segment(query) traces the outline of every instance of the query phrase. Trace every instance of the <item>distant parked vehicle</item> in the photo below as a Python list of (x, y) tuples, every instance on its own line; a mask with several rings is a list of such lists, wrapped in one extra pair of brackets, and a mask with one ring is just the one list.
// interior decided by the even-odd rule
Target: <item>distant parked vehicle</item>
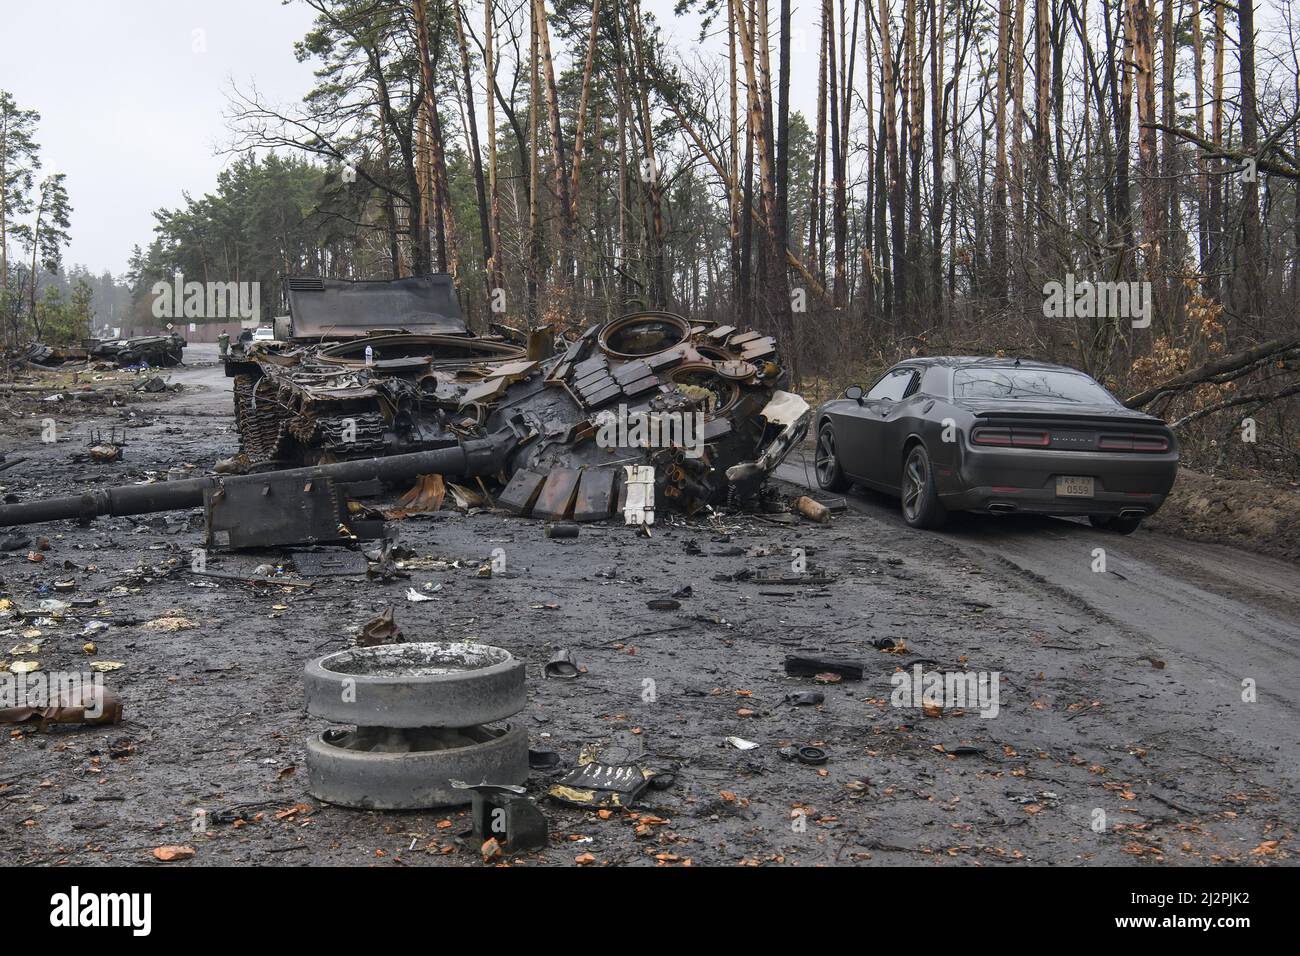
[(1003, 358), (935, 357), (912, 359), (896, 365), (866, 392), (856, 384), (818, 410), (815, 466), (820, 487), (842, 492), (855, 482), (900, 497), (905, 521), (916, 528), (938, 528), (951, 510), (1085, 516), (1097, 527), (1128, 534), (1162, 505), (1175, 480), (1179, 458), (1175, 435), (1161, 419), (1127, 408), (1095, 380), (1078, 370), (1052, 364)]
[(273, 329), (268, 327), (259, 327), (254, 331), (252, 339), (254, 342), (271, 341), (275, 341), (275, 333)]

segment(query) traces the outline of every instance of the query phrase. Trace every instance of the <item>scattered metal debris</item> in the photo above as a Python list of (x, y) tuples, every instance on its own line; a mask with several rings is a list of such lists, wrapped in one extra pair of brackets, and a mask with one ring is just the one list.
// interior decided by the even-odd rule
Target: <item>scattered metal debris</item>
[(833, 674), (845, 680), (858, 681), (863, 679), (864, 667), (860, 664), (845, 661), (798, 656), (786, 656), (784, 664), (786, 675), (793, 676), (815, 677), (825, 674)]
[(23, 357), (30, 364), (51, 368), (69, 364), (79, 364), (97, 361), (110, 361), (120, 367), (148, 366), (153, 367), (171, 367), (181, 364), (187, 341), (176, 332), (165, 335), (154, 335), (110, 340), (86, 339), (78, 346), (51, 346), (40, 343), (30, 345)]
[[(121, 698), (115, 692), (96, 683), (62, 690), (43, 706), (15, 706), (0, 708), (0, 724), (13, 724), (34, 723), (42, 733), (49, 724), (75, 724), (98, 725), (120, 723), (123, 710)], [(9, 670), (16, 674), (31, 671), (11, 665)]]
[(656, 771), (631, 764), (610, 765), (591, 761), (567, 773), (548, 790), (548, 796), (559, 803), (590, 809), (631, 808), (656, 776)]
[(496, 840), (503, 850), (513, 852), (545, 848), (548, 843), (549, 833), (547, 821), (534, 801), (521, 786), (488, 784), (473, 785), (453, 779), (450, 784), (454, 789), (469, 791), (472, 799), (471, 815), (475, 835), (482, 840)]
[(362, 647), (370, 647), (400, 643), (405, 641), (401, 628), (395, 622), (392, 607), (386, 609), (379, 615), (362, 626), (361, 633), (357, 640), (358, 645)]
[(561, 679), (572, 679), (577, 677), (580, 673), (574, 653), (571, 649), (556, 649), (544, 666), (543, 671), (545, 677)]

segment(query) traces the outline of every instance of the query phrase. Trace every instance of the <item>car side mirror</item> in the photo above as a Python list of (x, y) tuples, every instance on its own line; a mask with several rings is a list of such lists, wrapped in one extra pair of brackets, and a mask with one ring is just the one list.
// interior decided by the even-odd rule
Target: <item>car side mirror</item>
[(844, 394), (847, 399), (853, 400), (861, 402), (863, 394), (863, 389), (857, 385), (851, 385), (845, 390)]

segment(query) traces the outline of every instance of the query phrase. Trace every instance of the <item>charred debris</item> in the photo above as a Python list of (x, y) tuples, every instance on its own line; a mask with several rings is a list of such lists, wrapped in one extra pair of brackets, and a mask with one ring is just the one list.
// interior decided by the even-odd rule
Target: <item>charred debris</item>
[(120, 339), (85, 339), (77, 346), (52, 346), (41, 343), (32, 343), (18, 357), (29, 364), (43, 368), (55, 369), (63, 366), (91, 363), (108, 363), (123, 368), (146, 366), (160, 368), (181, 365), (187, 341), (175, 331), (165, 335), (142, 336)]
[(239, 341), (226, 357), (242, 451), (215, 476), (99, 490), (72, 497), (0, 506), (0, 526), (100, 515), (125, 515), (206, 506), (209, 546), (244, 547), (378, 538), (378, 528), (357, 532), (378, 514), (348, 503), (364, 484), (408, 485), (433, 478), (515, 513), (557, 521), (594, 521), (620, 516), (627, 524), (653, 525), (657, 509), (693, 515), (707, 506), (758, 507), (765, 480), (806, 432), (811, 412), (805, 400), (787, 390), (774, 339), (761, 333), (661, 312), (637, 312), (592, 326), (570, 340), (494, 326), (486, 336), (469, 333), (449, 276), (441, 274), (392, 280), (354, 281), (308, 277), (287, 279), (290, 320), (278, 323), (276, 341)]

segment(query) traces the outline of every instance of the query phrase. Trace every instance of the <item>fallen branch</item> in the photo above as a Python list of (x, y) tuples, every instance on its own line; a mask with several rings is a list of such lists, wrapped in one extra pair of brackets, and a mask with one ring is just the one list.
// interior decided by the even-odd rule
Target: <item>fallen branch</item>
[(1249, 395), (1241, 395), (1219, 401), (1198, 410), (1174, 422), (1170, 423), (1170, 427), (1176, 429), (1218, 411), (1228, 408), (1242, 405), (1253, 404), (1263, 405), (1276, 400), (1300, 393), (1300, 381), (1270, 393), (1257, 393)]
[(1132, 409), (1140, 409), (1161, 394), (1173, 391), (1179, 391), (1195, 385), (1203, 384), (1215, 377), (1267, 359), (1278, 354), (1290, 351), (1300, 346), (1300, 335), (1291, 335), (1267, 341), (1249, 349), (1214, 359), (1193, 370), (1186, 372), (1167, 381), (1138, 393), (1125, 401), (1125, 406)]
[[(1213, 158), (1229, 159), (1242, 164), (1248, 160), (1254, 162), (1257, 169), (1263, 172), (1294, 180), (1300, 180), (1300, 169), (1253, 155), (1244, 151), (1232, 149), (1199, 136), (1191, 131), (1161, 123), (1145, 123), (1140, 125), (1145, 128), (1151, 128), (1172, 134), (1195, 144)], [(1269, 149), (1272, 144), (1270, 140), (1261, 152)], [(1295, 118), (1287, 126), (1295, 122)]]

